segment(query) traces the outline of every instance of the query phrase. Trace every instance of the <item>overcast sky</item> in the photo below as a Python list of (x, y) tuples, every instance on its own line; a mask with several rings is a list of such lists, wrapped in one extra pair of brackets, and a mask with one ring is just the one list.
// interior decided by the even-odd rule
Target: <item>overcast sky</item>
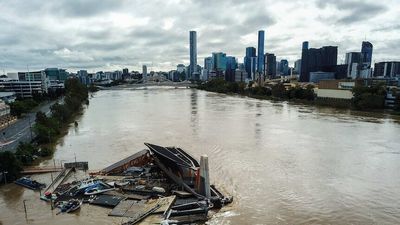
[(90, 72), (101, 70), (115, 70), (125, 68), (138, 70), (142, 64), (147, 64), (151, 70), (173, 70), (179, 62), (187, 65), (189, 61), (189, 30), (196, 30), (198, 37), (198, 63), (203, 67), (205, 57), (214, 52), (221, 51), (237, 57), (241, 63), (247, 46), (257, 47), (257, 31), (261, 29), (266, 30), (265, 51), (275, 53), (279, 59), (287, 58), (291, 64), (301, 55), (301, 43), (305, 40), (310, 41), (310, 47), (320, 47), (324, 45), (339, 45), (339, 62), (343, 62), (345, 51), (360, 51), (361, 43), (365, 38), (374, 44), (373, 61), (392, 60), (400, 60), (400, 0), (256, 0), (252, 1), (240, 0), (148, 0), (127, 1), (121, 0), (0, 0), (0, 68), (7, 72), (26, 70), (28, 64), (31, 70), (49, 67), (63, 67), (74, 73), (77, 69), (86, 69)]

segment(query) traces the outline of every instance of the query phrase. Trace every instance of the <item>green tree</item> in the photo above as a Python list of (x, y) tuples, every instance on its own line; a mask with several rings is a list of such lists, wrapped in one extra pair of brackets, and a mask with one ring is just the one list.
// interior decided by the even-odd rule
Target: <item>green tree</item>
[(38, 102), (37, 102), (32, 99), (27, 99), (23, 100), (17, 100), (14, 102), (9, 104), (10, 106), (10, 114), (14, 116), (20, 117), (22, 114), (30, 112), (31, 110), (37, 106), (38, 106)]
[(271, 93), (273, 97), (280, 98), (287, 98), (288, 96), (288, 92), (286, 90), (285, 86), (281, 83), (277, 84), (272, 87)]
[(35, 123), (34, 128), (36, 135), (36, 139), (39, 144), (41, 144), (50, 143), (53, 139), (54, 137), (60, 133), (59, 129), (61, 124), (55, 117), (48, 117), (42, 112), (38, 112), (36, 115), (36, 125)]
[(386, 91), (385, 87), (382, 83), (377, 85), (369, 86), (358, 86), (354, 87), (352, 91), (353, 93), (353, 97), (352, 101), (353, 105), (355, 108), (363, 110), (368, 109), (382, 109), (385, 107), (385, 103)]
[(30, 165), (34, 160), (34, 156), (38, 154), (38, 148), (30, 143), (25, 143), (21, 142), (18, 146), (16, 151), (15, 156), (23, 165)]
[(71, 118), (72, 114), (70, 110), (64, 104), (60, 104), (56, 103), (57, 104), (52, 105), (50, 109), (51, 109), (52, 115), (52, 117), (62, 122), (62, 123), (66, 122)]
[(8, 151), (4, 151), (6, 152), (0, 152), (0, 172), (7, 171), (8, 173), (6, 174), (8, 182), (14, 180), (19, 176), (21, 171), (22, 171), (22, 167), (21, 163), (16, 157), (14, 154)]

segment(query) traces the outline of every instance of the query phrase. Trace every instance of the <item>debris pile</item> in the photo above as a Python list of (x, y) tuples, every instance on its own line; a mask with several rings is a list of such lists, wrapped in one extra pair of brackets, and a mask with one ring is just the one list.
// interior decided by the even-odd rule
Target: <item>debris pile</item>
[(189, 224), (197, 222), (204, 222), (208, 220), (210, 210), (216, 210), (232, 202), (232, 197), (226, 197), (212, 185), (210, 185), (209, 178), (208, 159), (206, 155), (201, 157), (200, 163), (182, 149), (174, 147), (165, 147), (144, 143), (148, 148), (111, 165), (95, 173), (91, 173), (88, 178), (70, 183), (62, 183), (57, 186), (53, 193), (46, 192), (43, 200), (49, 200), (56, 206), (60, 208), (60, 212), (72, 212), (78, 209), (82, 203), (91, 204), (110, 208), (109, 216), (113, 216), (125, 218), (123, 224), (132, 225), (141, 222), (148, 224)]

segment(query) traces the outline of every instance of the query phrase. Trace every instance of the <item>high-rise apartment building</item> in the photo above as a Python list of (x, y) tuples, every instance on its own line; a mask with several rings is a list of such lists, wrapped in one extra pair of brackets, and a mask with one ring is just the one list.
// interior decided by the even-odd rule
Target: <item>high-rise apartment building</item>
[(258, 50), (257, 48), (258, 53), (257, 58), (258, 56), (257, 65), (257, 72), (261, 74), (265, 73), (264, 72), (264, 47), (265, 31), (261, 30), (258, 33)]
[[(244, 57), (244, 61), (245, 71), (247, 72), (248, 78), (251, 78), (252, 71), (255, 71), (256, 67), (252, 68), (252, 64), (251, 59), (255, 57), (256, 57), (256, 49), (253, 47), (247, 47), (246, 50), (246, 56)], [(255, 67), (255, 64), (254, 65)]]
[(270, 79), (274, 79), (275, 78), (277, 73), (277, 69), (276, 56), (274, 54), (266, 53), (264, 59), (265, 57), (265, 73), (266, 77)]

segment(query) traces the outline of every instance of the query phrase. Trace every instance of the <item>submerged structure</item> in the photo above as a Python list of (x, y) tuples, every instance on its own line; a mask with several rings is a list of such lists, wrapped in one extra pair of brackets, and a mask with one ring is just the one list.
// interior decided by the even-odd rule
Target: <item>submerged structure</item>
[(209, 179), (208, 156), (202, 156), (199, 162), (181, 148), (173, 147), (166, 147), (145, 143), (148, 149), (142, 150), (99, 171), (91, 174), (87, 178), (69, 183), (60, 183), (53, 193), (46, 193), (49, 199), (41, 198), (52, 202), (61, 209), (72, 200), (76, 201), (111, 208), (109, 215), (125, 218), (122, 224), (136, 224), (140, 222), (147, 224), (189, 224), (207, 221), (209, 217), (209, 211), (215, 211), (232, 201), (232, 197), (226, 197), (211, 184)]

